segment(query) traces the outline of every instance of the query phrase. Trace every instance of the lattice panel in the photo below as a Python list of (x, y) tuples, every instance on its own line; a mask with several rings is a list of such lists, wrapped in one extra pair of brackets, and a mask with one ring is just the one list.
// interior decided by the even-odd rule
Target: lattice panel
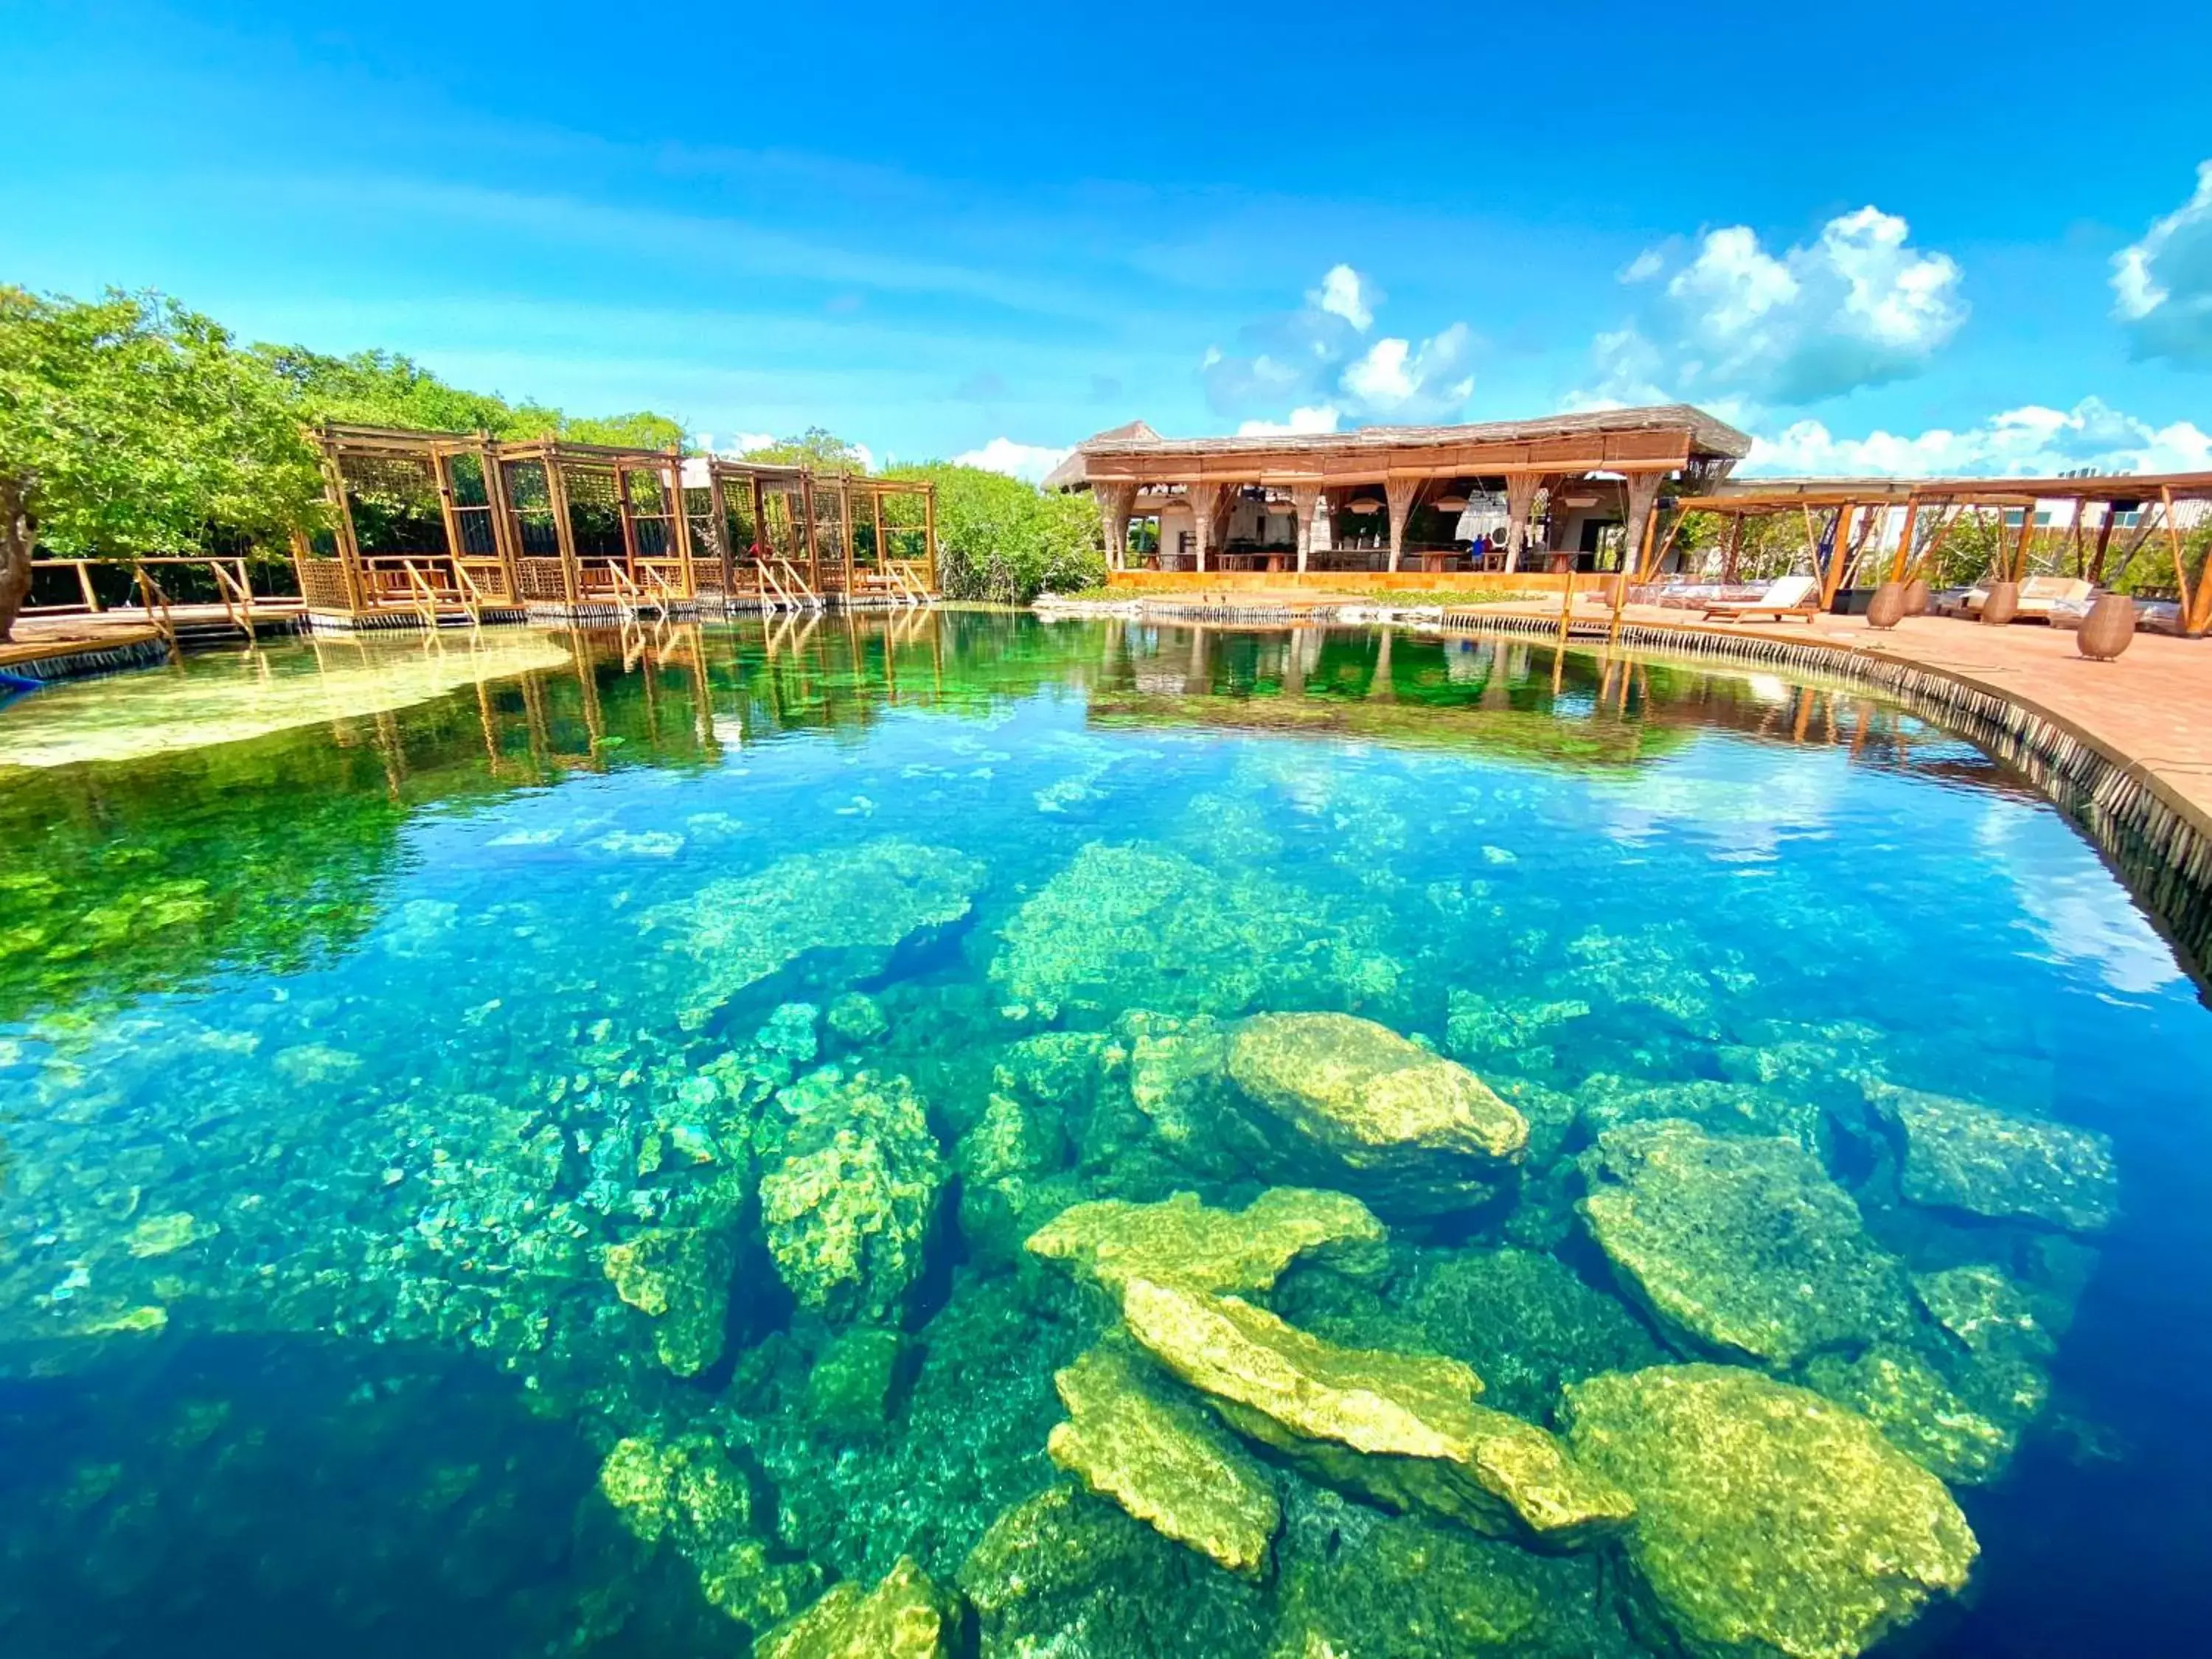
[(299, 568), (302, 597), (308, 606), (336, 610), (346, 610), (349, 605), (343, 566), (335, 561), (310, 559), (302, 562)]

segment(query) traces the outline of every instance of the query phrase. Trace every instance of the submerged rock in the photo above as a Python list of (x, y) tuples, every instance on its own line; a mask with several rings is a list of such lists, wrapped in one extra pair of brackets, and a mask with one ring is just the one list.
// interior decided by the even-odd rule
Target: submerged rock
[(1826, 1113), (1817, 1099), (1771, 1085), (1705, 1079), (1658, 1083), (1601, 1073), (1586, 1078), (1577, 1091), (1577, 1115), (1587, 1133), (1594, 1136), (1624, 1124), (1670, 1119), (1692, 1122), (1712, 1133), (1789, 1137), (1810, 1151), (1819, 1152), (1826, 1138)]
[(1082, 1659), (1125, 1656), (1189, 1656), (1191, 1659), (1263, 1659), (1272, 1621), (1261, 1589), (1241, 1575), (1224, 1572), (1109, 1504), (1067, 1484), (1048, 1487), (999, 1516), (958, 1570), (957, 1583), (978, 1612), (981, 1659), (1041, 1659), (1048, 1655)]
[(1054, 1463), (1081, 1477), (1092, 1492), (1113, 1500), (1137, 1518), (1232, 1571), (1257, 1576), (1280, 1520), (1278, 1500), (1261, 1469), (1196, 1408), (1147, 1384), (1133, 1358), (1115, 1346), (1096, 1347), (1055, 1376), (1056, 1388), (1071, 1419), (1053, 1430), (1047, 1446)]
[(1997, 1218), (2023, 1218), (2077, 1232), (2096, 1231), (2108, 1225), (2117, 1212), (2117, 1178), (2107, 1136), (2051, 1121), (2021, 1118), (1948, 1097), (1903, 1089), (1884, 1088), (1869, 1092), (1873, 1105), (1896, 1127), (1903, 1142), (1902, 1192), (1910, 1201)]
[(1910, 1293), (1902, 1265), (1868, 1237), (1856, 1205), (1801, 1145), (1792, 1139), (1712, 1135), (1687, 1122), (1668, 1120), (1610, 1128), (1583, 1158), (1590, 1190), (1579, 1206), (1587, 1227), (1624, 1282), (1668, 1328), (1703, 1346), (1786, 1367), (1831, 1346), (1863, 1344), (1910, 1322)]
[(1176, 854), (1145, 847), (1092, 842), (1023, 906), (1004, 930), (1004, 946), (990, 964), (989, 976), (1003, 988), (1009, 1014), (1048, 1019), (1064, 1013), (1113, 1014), (1134, 1007), (1173, 1013), (1238, 1014), (1265, 995), (1329, 990), (1353, 997), (1384, 994), (1395, 987), (1398, 969), (1389, 958), (1360, 949), (1315, 899), (1253, 871), (1224, 877)]
[(1230, 1075), (1266, 1119), (1258, 1124), (1287, 1165), (1356, 1191), (1387, 1215), (1431, 1216), (1488, 1197), (1526, 1152), (1527, 1121), (1470, 1072), (1372, 1022), (1338, 1013), (1260, 1015), (1239, 1026), (1229, 1053)]
[(786, 1620), (819, 1583), (820, 1573), (808, 1563), (772, 1560), (767, 1540), (755, 1527), (750, 1486), (714, 1436), (699, 1432), (665, 1441), (632, 1436), (618, 1442), (601, 1466), (599, 1487), (630, 1532), (648, 1544), (666, 1540), (696, 1568), (706, 1598), (732, 1618), (756, 1626)]
[(678, 1015), (686, 1029), (698, 1029), (722, 1003), (813, 949), (890, 948), (922, 928), (951, 923), (965, 916), (985, 874), (981, 863), (954, 850), (884, 838), (856, 848), (790, 855), (752, 876), (708, 883), (687, 900), (647, 912), (645, 927), (668, 937), (668, 948), (696, 963), (698, 970)]
[(781, 1097), (792, 1118), (779, 1158), (760, 1182), (762, 1225), (779, 1273), (801, 1306), (834, 1319), (886, 1320), (921, 1270), (932, 1216), (944, 1178), (943, 1161), (918, 1096), (906, 1078), (861, 1072), (847, 1079), (832, 1066), (809, 1076)]
[(1557, 1062), (1556, 1041), (1565, 1034), (1560, 1028), (1590, 1014), (1589, 1004), (1579, 1000), (1549, 1000), (1530, 997), (1499, 998), (1455, 987), (1449, 994), (1444, 1047), (1455, 1058), (1472, 1062), (1493, 1061), (1521, 1073), (1543, 1073), (1551, 1071)]
[(848, 1581), (834, 1586), (801, 1615), (767, 1634), (755, 1646), (756, 1659), (943, 1659), (958, 1627), (957, 1607), (910, 1559), (902, 1557), (889, 1575), (867, 1592)]
[(1207, 1207), (1193, 1194), (1181, 1193), (1158, 1203), (1143, 1204), (1109, 1200), (1075, 1205), (1028, 1238), (1026, 1249), (1042, 1258), (1063, 1261), (1117, 1294), (1136, 1278), (1202, 1291), (1258, 1292), (1268, 1290), (1293, 1261), (1308, 1255), (1344, 1268), (1374, 1253), (1388, 1237), (1384, 1227), (1363, 1204), (1344, 1194), (1281, 1187), (1266, 1191), (1240, 1212)]
[(1621, 1492), (1577, 1466), (1553, 1437), (1534, 1425), (1473, 1404), (1480, 1380), (1465, 1364), (1447, 1358), (1338, 1347), (1243, 1301), (1133, 1279), (1124, 1292), (1123, 1312), (1129, 1331), (1167, 1368), (1204, 1395), (1235, 1428), (1335, 1484), (1349, 1486), (1395, 1508), (1425, 1508), (1483, 1531), (1571, 1546), (1622, 1527), (1633, 1510)]
[(1965, 1518), (1939, 1480), (1887, 1442), (1869, 1419), (1809, 1392), (1737, 1367), (1688, 1364), (1603, 1376), (1569, 1388), (1565, 1408), (1576, 1454), (1635, 1497), (1638, 1522), (1625, 1540), (1628, 1559), (1686, 1651), (1702, 1659), (1850, 1659), (1965, 1584), (1978, 1547)]
[(722, 1352), (738, 1244), (733, 1233), (718, 1227), (671, 1226), (653, 1230), (605, 1250), (604, 1272), (622, 1300), (651, 1318), (655, 1352), (666, 1369), (678, 1376), (691, 1376), (712, 1365)]
[(850, 1043), (861, 1044), (874, 1042), (887, 1035), (890, 1023), (878, 1001), (866, 994), (855, 991), (842, 994), (830, 1003), (824, 1020), (830, 1030)]
[(1127, 1081), (1131, 1100), (1165, 1145), (1200, 1168), (1219, 1166), (1223, 1155), (1218, 1128), (1228, 1076), (1230, 1028), (1211, 1016), (1199, 1015), (1185, 1019), (1141, 1010), (1127, 1013), (1115, 1028), (1120, 1049), (1126, 1057)]
[(1974, 1354), (2004, 1356), (2043, 1356), (2054, 1352), (2057, 1340), (2039, 1313), (2039, 1302), (1994, 1265), (1972, 1264), (1913, 1276), (1914, 1289), (1930, 1316)]
[(815, 1363), (808, 1374), (805, 1395), (809, 1420), (835, 1433), (858, 1434), (880, 1431), (888, 1421), (905, 1346), (900, 1334), (895, 1330), (862, 1326), (844, 1333)]
[(1814, 1391), (1869, 1418), (1892, 1443), (1941, 1478), (1955, 1485), (1981, 1484), (2001, 1475), (2016, 1448), (2020, 1418), (2008, 1424), (1977, 1410), (1925, 1359), (1911, 1350), (1880, 1343), (1853, 1360), (1832, 1354), (1819, 1355), (1805, 1368), (1803, 1382)]

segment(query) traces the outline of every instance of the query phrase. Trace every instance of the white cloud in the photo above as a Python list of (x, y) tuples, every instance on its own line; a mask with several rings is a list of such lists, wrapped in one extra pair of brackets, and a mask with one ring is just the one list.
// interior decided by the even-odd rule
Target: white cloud
[[(1674, 268), (1635, 323), (1598, 336), (1594, 346), (1601, 386), (1577, 395), (1582, 404), (1740, 397), (1782, 404), (1799, 404), (1914, 374), (1957, 331), (1966, 316), (1959, 265), (1948, 256), (1914, 249), (1906, 221), (1869, 206), (1830, 220), (1813, 243), (1770, 253), (1748, 226), (1710, 231), (1689, 261)], [(1643, 253), (1621, 273), (1624, 283), (1653, 283), (1674, 264), (1674, 256), (1656, 247)]]
[(1333, 404), (1294, 407), (1286, 421), (1278, 422), (1264, 419), (1248, 419), (1239, 423), (1237, 436), (1273, 436), (1328, 433), (1337, 431), (1340, 413)]
[(1308, 297), (1322, 312), (1343, 318), (1357, 331), (1364, 333), (1372, 324), (1374, 307), (1383, 297), (1367, 279), (1348, 264), (1338, 264), (1325, 274), (1321, 289)]
[(954, 456), (954, 464), (1003, 473), (1034, 483), (1038, 483), (1072, 453), (1071, 448), (1019, 443), (1002, 435), (993, 439), (981, 447)]
[(1977, 426), (1960, 430), (1933, 428), (1911, 435), (1876, 430), (1862, 438), (1836, 437), (1818, 420), (1798, 420), (1771, 437), (1755, 436), (1752, 453), (1740, 470), (1741, 474), (1858, 476), (2050, 475), (2085, 467), (2108, 473), (2212, 470), (2212, 436), (2186, 420), (2159, 427), (2090, 398), (2065, 411), (2033, 404), (2001, 413)]
[(2212, 368), (2212, 160), (2199, 164), (2196, 189), (2191, 198), (2175, 211), (2155, 221), (2142, 239), (2113, 256), (2111, 282), (2115, 295), (2114, 314), (2128, 330), (2137, 357), (2164, 357)]
[(1413, 349), (1406, 338), (1382, 338), (1346, 368), (1340, 382), (1344, 391), (1369, 411), (1409, 420), (1436, 418), (1458, 410), (1473, 391), (1473, 375), (1463, 373), (1473, 337), (1464, 323), (1455, 323)]
[(1384, 296), (1370, 278), (1341, 263), (1330, 268), (1300, 310), (1249, 324), (1240, 331), (1246, 350), (1236, 354), (1210, 347), (1200, 368), (1209, 403), (1222, 414), (1245, 417), (1248, 431), (1284, 430), (1273, 412), (1292, 408), (1292, 422), (1328, 416), (1331, 426), (1295, 429), (1330, 430), (1338, 418), (1426, 422), (1455, 416), (1471, 394), (1474, 336), (1465, 323), (1454, 323), (1416, 347), (1409, 337), (1365, 338)]
[(714, 434), (702, 432), (694, 435), (694, 441), (700, 449), (708, 453), (732, 458), (771, 447), (779, 441), (774, 434), (766, 433), (739, 433), (732, 435), (726, 442), (718, 445)]
[(2082, 969), (2114, 993), (2142, 996), (2185, 978), (2173, 954), (2087, 846), (2052, 815), (2012, 801), (1992, 800), (1976, 830), (1975, 842), (1984, 862), (2000, 868), (2014, 889), (2026, 926), (2041, 940), (2052, 959)]

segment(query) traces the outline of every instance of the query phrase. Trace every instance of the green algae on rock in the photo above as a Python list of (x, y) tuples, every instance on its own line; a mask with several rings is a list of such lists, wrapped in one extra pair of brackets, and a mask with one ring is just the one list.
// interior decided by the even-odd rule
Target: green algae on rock
[(1528, 1133), (1527, 1121), (1471, 1072), (1372, 1022), (1339, 1013), (1258, 1015), (1238, 1027), (1229, 1054), (1230, 1075), (1260, 1113), (1255, 1122), (1288, 1168), (1356, 1192), (1386, 1216), (1431, 1216), (1489, 1197), (1524, 1155)]
[(805, 951), (827, 949), (889, 948), (924, 928), (948, 924), (965, 916), (985, 875), (981, 863), (957, 851), (884, 838), (853, 848), (788, 855), (752, 876), (707, 883), (693, 897), (647, 913), (646, 927), (669, 935), (668, 949), (695, 962), (697, 970), (679, 1014), (686, 1029), (697, 1029), (730, 997), (781, 969)]
[(1910, 1201), (2001, 1219), (2022, 1218), (2077, 1232), (2095, 1232), (2108, 1225), (2117, 1212), (2117, 1178), (2107, 1136), (2051, 1121), (2019, 1117), (1949, 1097), (1885, 1086), (1868, 1091), (1870, 1102), (1897, 1128), (1903, 1143), (1902, 1193)]
[(1115, 1659), (1121, 1656), (1188, 1656), (1194, 1659), (1261, 1659), (1273, 1620), (1261, 1588), (1242, 1575), (1227, 1573), (1120, 1510), (1072, 1485), (1060, 1483), (1017, 1504), (994, 1520), (958, 1570), (957, 1583), (978, 1612), (981, 1659), (1039, 1659), (1047, 1655)]
[(820, 1582), (819, 1571), (809, 1563), (771, 1560), (766, 1539), (755, 1528), (750, 1485), (712, 1434), (694, 1433), (664, 1441), (634, 1436), (618, 1441), (600, 1467), (599, 1488), (632, 1533), (647, 1544), (666, 1540), (696, 1568), (707, 1599), (732, 1618), (755, 1627), (787, 1619)]
[(1826, 1346), (1861, 1345), (1911, 1320), (1910, 1291), (1902, 1265), (1867, 1236), (1857, 1206), (1798, 1142), (1788, 1139), (1712, 1135), (1687, 1121), (1661, 1120), (1608, 1128), (1583, 1158), (1590, 1189), (1579, 1206), (1588, 1229), (1625, 1284), (1668, 1328), (1705, 1347), (1788, 1367)]
[(1345, 1267), (1386, 1241), (1386, 1230), (1365, 1206), (1345, 1194), (1279, 1187), (1264, 1192), (1241, 1212), (1208, 1207), (1193, 1193), (1179, 1193), (1158, 1203), (1143, 1204), (1109, 1199), (1077, 1205), (1064, 1211), (1028, 1239), (1025, 1248), (1037, 1257), (1069, 1261), (1079, 1271), (1119, 1295), (1132, 1278), (1210, 1291), (1261, 1292), (1270, 1289), (1292, 1261), (1309, 1255)]
[(1066, 1014), (1112, 1015), (1136, 1007), (1170, 1013), (1241, 1014), (1261, 997), (1299, 990), (1380, 996), (1395, 988), (1398, 970), (1389, 958), (1360, 948), (1316, 900), (1255, 871), (1222, 876), (1177, 854), (1143, 847), (1091, 842), (1024, 905), (1003, 930), (1004, 946), (989, 965), (989, 976), (1002, 987), (1010, 1014), (1046, 1019)]
[(1941, 1478), (1954, 1485), (1984, 1484), (2001, 1476), (2014, 1454), (2023, 1413), (2007, 1422), (1985, 1413), (1958, 1392), (1929, 1361), (1911, 1350), (1884, 1342), (1849, 1360), (1838, 1354), (1819, 1354), (1803, 1369), (1802, 1382), (1811, 1389), (1869, 1418), (1890, 1441)]
[(960, 1622), (956, 1601), (936, 1586), (910, 1558), (902, 1558), (872, 1589), (865, 1591), (849, 1581), (836, 1584), (799, 1617), (766, 1634), (755, 1646), (756, 1659), (945, 1659)]
[(1495, 1060), (1519, 1072), (1550, 1072), (1557, 1059), (1553, 1040), (1559, 1028), (1590, 1014), (1589, 1004), (1581, 1000), (1490, 996), (1455, 987), (1449, 994), (1444, 1047), (1452, 1056), (1464, 1061)]
[(944, 1178), (943, 1160), (918, 1096), (905, 1078), (862, 1072), (848, 1078), (833, 1066), (805, 1078), (780, 1098), (790, 1120), (778, 1158), (760, 1181), (762, 1224), (779, 1273), (801, 1306), (834, 1319), (886, 1319), (920, 1272), (932, 1216)]
[(1962, 1589), (1979, 1546), (1942, 1482), (1885, 1439), (1868, 1419), (1814, 1394), (1738, 1367), (1696, 1364), (1605, 1375), (1568, 1388), (1565, 1406), (1575, 1452), (1635, 1497), (1638, 1522), (1625, 1540), (1628, 1559), (1685, 1650), (1702, 1659), (1849, 1659), (1917, 1617), (1929, 1601)]
[(1148, 1384), (1133, 1358), (1116, 1346), (1101, 1346), (1056, 1374), (1055, 1385), (1071, 1419), (1054, 1427), (1047, 1444), (1052, 1461), (1170, 1539), (1188, 1546), (1229, 1571), (1258, 1575), (1281, 1517), (1276, 1496), (1259, 1468), (1195, 1407)]
[(606, 1247), (603, 1270), (622, 1300), (651, 1318), (655, 1350), (663, 1364), (677, 1376), (692, 1376), (713, 1364), (721, 1354), (737, 1253), (735, 1233), (718, 1227), (664, 1227), (644, 1232), (627, 1243)]
[(861, 1326), (845, 1332), (816, 1361), (808, 1374), (805, 1394), (808, 1419), (817, 1426), (839, 1433), (859, 1434), (882, 1431), (890, 1417), (905, 1344), (897, 1330)]
[(1623, 1124), (1670, 1119), (1692, 1122), (1711, 1133), (1789, 1137), (1817, 1153), (1829, 1136), (1826, 1108), (1808, 1095), (1774, 1085), (1706, 1079), (1665, 1082), (1595, 1073), (1583, 1079), (1576, 1094), (1578, 1119), (1591, 1136)]
[(1469, 1367), (1449, 1358), (1339, 1347), (1243, 1301), (1133, 1279), (1124, 1291), (1123, 1312), (1128, 1329), (1155, 1358), (1206, 1396), (1237, 1431), (1307, 1467), (1325, 1480), (1353, 1487), (1395, 1508), (1425, 1508), (1483, 1531), (1571, 1547), (1620, 1528), (1633, 1510), (1622, 1492), (1577, 1466), (1553, 1437), (1539, 1426), (1472, 1403), (1482, 1384)]
[(2045, 1322), (2035, 1299), (1998, 1268), (1988, 1264), (1970, 1264), (1914, 1276), (1912, 1284), (1922, 1304), (1934, 1319), (1977, 1355), (2045, 1356), (2055, 1351), (2057, 1339)]

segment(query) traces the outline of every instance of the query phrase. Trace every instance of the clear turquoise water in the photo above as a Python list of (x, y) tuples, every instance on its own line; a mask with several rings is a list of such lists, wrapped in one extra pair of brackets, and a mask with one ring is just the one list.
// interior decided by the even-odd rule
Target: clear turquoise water
[[(799, 1604), (830, 1580), (872, 1582), (907, 1553), (948, 1588), (994, 1520), (1053, 1484), (1054, 1375), (1098, 1334), (1098, 1306), (1017, 1248), (1022, 1230), (1073, 1198), (1246, 1200), (1262, 1182), (1219, 1146), (1169, 1146), (1085, 1078), (1071, 1091), (1018, 1080), (1042, 1033), (1109, 1031), (1128, 1013), (1350, 1010), (1565, 1106), (1507, 1206), (1397, 1229), (1379, 1294), (1294, 1272), (1275, 1304), (1341, 1340), (1488, 1355), (1491, 1403), (1551, 1421), (1558, 1382), (1686, 1347), (1627, 1296), (1571, 1208), (1593, 1103), (1623, 1087), (1728, 1083), (1752, 1106), (1826, 1113), (1823, 1154), (1881, 1244), (1917, 1271), (1996, 1260), (2033, 1279), (2050, 1231), (1906, 1202), (1862, 1102), (1863, 1076), (2110, 1136), (2121, 1216), (2036, 1285), (2063, 1336), (2004, 1474), (1955, 1491), (1983, 1545), (1970, 1595), (1912, 1632), (1936, 1651), (2012, 1655), (2188, 1650), (2202, 1630), (2212, 1477), (2205, 1437), (2212, 1022), (2169, 948), (2092, 849), (2002, 765), (1879, 701), (1770, 676), (1501, 642), (1170, 629), (957, 615), (636, 635), (320, 644), (36, 694), (0, 715), (0, 1634), (11, 1653), (737, 1653), (768, 1620), (717, 1607), (700, 1537), (645, 1538), (604, 1495), (601, 1468), (619, 1441), (708, 1436), (744, 1484), (758, 1578)], [(878, 1317), (796, 1302), (751, 1194), (775, 1151), (724, 1131), (821, 1066), (907, 1079), (925, 1103), (933, 1186)], [(1250, 1587), (1081, 1498), (1115, 1556), (1032, 1618), (1031, 1650), (1272, 1654), (1375, 1536), (1380, 1512), (1268, 1464), (1287, 1516), (1267, 1581)], [(1429, 1631), (1426, 1595), (1495, 1596), (1513, 1564), (1489, 1556), (1338, 1616), (1355, 1652), (1657, 1651), (1623, 1620), (1625, 1570), (1576, 1558), (1577, 1601), (1517, 1649)], [(605, 1249), (697, 1213), (716, 1217), (730, 1295), (702, 1366), (679, 1376), (602, 1270)], [(1559, 1273), (1556, 1307), (1475, 1310), (1480, 1332), (1441, 1328), (1419, 1285), (1510, 1249)], [(897, 1332), (890, 1392), (855, 1414), (829, 1397), (866, 1324)], [(993, 1094), (1011, 1095), (1039, 1146), (1013, 1188), (981, 1150)], [(958, 915), (902, 897), (886, 850), (915, 847), (944, 872)], [(1107, 877), (1139, 868), (1179, 891), (1126, 927)], [(1582, 1006), (1501, 1039), (1473, 1012)], [(1012, 1653), (1022, 1632), (986, 1619), (966, 1639)]]

